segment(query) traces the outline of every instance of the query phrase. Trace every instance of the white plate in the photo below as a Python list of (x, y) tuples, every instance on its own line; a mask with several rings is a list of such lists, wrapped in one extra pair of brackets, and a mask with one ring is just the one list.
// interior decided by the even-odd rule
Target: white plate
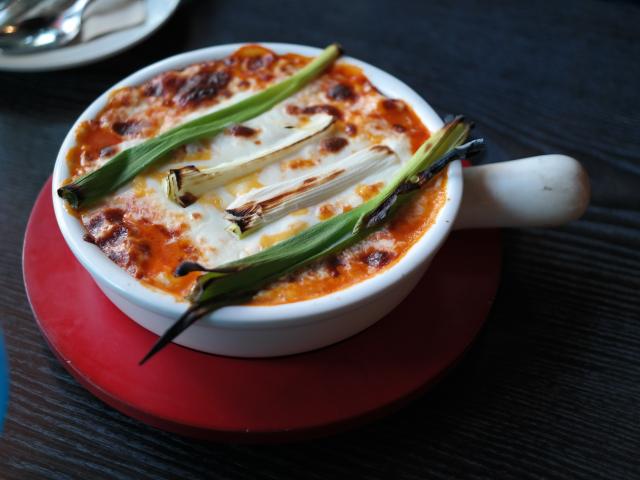
[(0, 70), (11, 71), (46, 71), (62, 69), (91, 63), (108, 57), (131, 47), (138, 43), (150, 35), (169, 19), (178, 5), (180, 0), (146, 0), (147, 6), (147, 17), (144, 23), (131, 28), (114, 32), (86, 42), (40, 53), (20, 55), (3, 55), (0, 51)]

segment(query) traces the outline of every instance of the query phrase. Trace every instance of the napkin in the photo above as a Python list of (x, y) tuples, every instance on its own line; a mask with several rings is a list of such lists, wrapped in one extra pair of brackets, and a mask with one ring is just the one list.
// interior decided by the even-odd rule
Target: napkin
[(82, 43), (92, 39), (115, 31), (132, 27), (144, 22), (147, 14), (145, 0), (95, 0), (86, 9), (84, 16), (81, 38)]

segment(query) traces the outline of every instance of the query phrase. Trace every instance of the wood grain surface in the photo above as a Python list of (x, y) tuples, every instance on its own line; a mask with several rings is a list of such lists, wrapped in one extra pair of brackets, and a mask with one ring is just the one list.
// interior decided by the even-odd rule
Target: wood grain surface
[[(362, 2), (328, 1), (316, 2), (186, 1), (169, 23), (142, 45), (107, 61), (79, 69), (43, 74), (0, 73), (0, 316), (10, 358), (11, 392), (9, 413), (0, 447), (0, 479), (327, 478), (406, 479), (483, 478), (640, 479), (640, 27), (640, 4), (629, 1), (554, 1)], [(54, 359), (36, 328), (24, 291), (20, 269), (21, 243), (31, 204), (50, 172), (64, 135), (88, 103), (122, 77), (168, 55), (204, 46), (249, 40), (283, 41), (322, 46), (338, 40), (350, 54), (381, 67), (421, 92), (441, 113), (462, 112), (474, 120), (493, 145), (486, 161), (544, 153), (563, 152), (583, 161), (592, 178), (593, 201), (584, 219), (561, 229), (504, 231), (504, 263), (501, 287), (487, 326), (465, 360), (432, 392), (396, 414), (364, 428), (338, 436), (300, 444), (268, 446), (208, 444), (157, 431), (112, 410), (83, 390)]]

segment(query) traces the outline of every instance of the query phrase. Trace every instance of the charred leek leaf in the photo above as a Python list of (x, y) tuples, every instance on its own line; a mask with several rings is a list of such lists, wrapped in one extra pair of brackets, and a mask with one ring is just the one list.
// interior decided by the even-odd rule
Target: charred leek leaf
[(458, 116), (425, 142), (389, 183), (393, 188), (386, 188), (374, 198), (352, 210), (315, 225), (297, 235), (279, 243), (254, 255), (210, 269), (191, 262), (182, 264), (175, 274), (184, 275), (193, 271), (203, 271), (208, 272), (199, 277), (191, 297), (192, 304), (177, 322), (165, 332), (142, 360), (141, 364), (145, 362), (201, 317), (223, 306), (242, 302), (249, 298), (270, 282), (311, 263), (343, 250), (363, 239), (386, 220), (421, 187), (452, 160), (468, 157), (479, 150), (483, 140), (476, 140), (460, 146), (468, 134), (469, 126)]
[(323, 72), (341, 53), (340, 48), (335, 44), (328, 47), (313, 61), (292, 76), (272, 86), (241, 101), (188, 122), (119, 153), (99, 168), (58, 189), (58, 195), (63, 198), (75, 209), (100, 199), (130, 181), (143, 170), (176, 148), (193, 141), (216, 134), (229, 126), (249, 120), (269, 110), (274, 106), (297, 92)]
[(402, 184), (417, 184), (419, 180), (418, 173), (422, 171), (437, 159), (443, 157), (454, 147), (462, 143), (468, 134), (469, 126), (463, 123), (461, 117), (457, 117), (422, 144), (413, 156), (412, 160), (406, 163), (394, 177), (375, 198), (371, 200), (371, 207), (362, 213), (354, 228), (354, 234), (362, 229), (371, 227), (383, 220), (386, 216), (386, 212), (395, 201), (395, 199), (399, 194), (398, 190)]

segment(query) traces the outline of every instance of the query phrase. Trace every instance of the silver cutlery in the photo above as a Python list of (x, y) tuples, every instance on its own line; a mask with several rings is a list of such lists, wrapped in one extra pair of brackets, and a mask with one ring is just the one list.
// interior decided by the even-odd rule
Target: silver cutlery
[[(38, 15), (24, 17), (0, 27), (0, 50), (4, 54), (18, 54), (33, 53), (66, 45), (78, 38), (82, 28), (83, 15), (87, 7), (94, 0), (76, 0), (62, 10), (55, 12), (45, 12)], [(10, 8), (14, 4), (8, 4)]]

